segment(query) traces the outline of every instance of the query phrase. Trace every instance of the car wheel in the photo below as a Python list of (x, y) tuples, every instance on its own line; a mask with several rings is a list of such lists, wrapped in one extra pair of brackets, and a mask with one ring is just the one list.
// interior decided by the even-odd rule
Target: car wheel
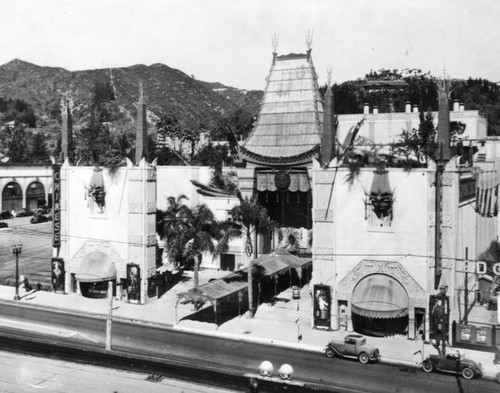
[(467, 367), (466, 366), (463, 370), (462, 368), (461, 374), (463, 378), (469, 380), (474, 378), (474, 372), (471, 368)]
[(327, 348), (325, 351), (325, 356), (328, 358), (333, 358), (335, 356), (335, 352), (331, 348)]
[(425, 361), (422, 365), (422, 367), (423, 371), (427, 373), (431, 373), (433, 371), (434, 367), (432, 363), (428, 361)]
[(365, 353), (363, 353), (365, 352), (361, 353), (358, 357), (359, 362), (363, 364), (367, 364), (369, 361), (369, 356)]

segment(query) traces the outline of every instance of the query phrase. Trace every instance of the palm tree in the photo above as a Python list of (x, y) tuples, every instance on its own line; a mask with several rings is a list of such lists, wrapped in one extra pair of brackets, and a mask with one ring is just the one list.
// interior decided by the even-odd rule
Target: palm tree
[(209, 253), (215, 256), (220, 253), (227, 252), (229, 241), (233, 238), (240, 237), (241, 233), (239, 227), (230, 222), (219, 222), (215, 219), (211, 210), (204, 204), (199, 205), (192, 209), (182, 203), (182, 200), (187, 199), (183, 194), (176, 199), (170, 196), (168, 199), (169, 206), (166, 212), (162, 212), (159, 219), (158, 232), (161, 238), (166, 239), (168, 256), (173, 260), (178, 260), (183, 258), (194, 261), (194, 288), (198, 287), (199, 283), (198, 274), (200, 261), (203, 253)]
[[(234, 221), (238, 223), (241, 227), (241, 236), (245, 236), (245, 251), (247, 256), (256, 259), (258, 255), (257, 239), (259, 234), (265, 233), (276, 228), (276, 222), (270, 220), (267, 209), (259, 204), (254, 199), (244, 198), (238, 190), (237, 194), (240, 201), (240, 205), (233, 208), (231, 212)], [(250, 261), (248, 269), (248, 289), (249, 311), (249, 318), (253, 318), (253, 286), (252, 267)], [(254, 237), (255, 245), (251, 238)]]
[(176, 265), (183, 258), (182, 254), (184, 247), (177, 242), (176, 235), (186, 227), (186, 223), (192, 215), (191, 209), (182, 202), (189, 200), (185, 195), (180, 195), (176, 198), (170, 195), (167, 199), (167, 210), (164, 211), (160, 210), (157, 211), (157, 226), (156, 230), (160, 238), (166, 240), (166, 252), (170, 261)]

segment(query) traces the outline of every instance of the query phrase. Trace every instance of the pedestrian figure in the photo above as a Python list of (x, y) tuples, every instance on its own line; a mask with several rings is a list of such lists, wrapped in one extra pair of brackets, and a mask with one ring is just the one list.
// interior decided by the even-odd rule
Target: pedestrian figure
[(493, 363), (496, 364), (500, 364), (500, 344), (498, 344), (497, 347), (495, 354), (494, 360)]

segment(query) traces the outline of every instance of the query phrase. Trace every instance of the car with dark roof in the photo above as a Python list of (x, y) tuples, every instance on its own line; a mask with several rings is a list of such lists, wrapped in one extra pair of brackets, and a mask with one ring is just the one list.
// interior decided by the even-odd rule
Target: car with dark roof
[(379, 349), (367, 343), (366, 337), (358, 334), (350, 334), (345, 336), (343, 340), (332, 340), (326, 345), (325, 352), (325, 356), (328, 358), (332, 358), (336, 356), (346, 358), (358, 359), (359, 362), (365, 364), (371, 362), (377, 362), (380, 358)]
[(435, 371), (433, 370), (460, 375), (465, 379), (469, 380), (483, 375), (483, 371), (481, 363), (478, 363), (473, 360), (463, 357), (458, 351), (454, 351), (443, 355), (443, 354), (438, 355), (434, 354), (428, 356), (422, 363), (422, 368), (424, 372), (429, 373)]

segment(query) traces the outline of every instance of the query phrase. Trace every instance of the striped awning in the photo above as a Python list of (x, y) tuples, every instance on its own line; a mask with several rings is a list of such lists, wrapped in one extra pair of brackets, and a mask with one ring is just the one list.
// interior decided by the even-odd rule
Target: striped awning
[(75, 276), (76, 279), (81, 282), (97, 282), (115, 280), (117, 272), (115, 267), (108, 255), (100, 251), (92, 251), (83, 257), (79, 268)]

